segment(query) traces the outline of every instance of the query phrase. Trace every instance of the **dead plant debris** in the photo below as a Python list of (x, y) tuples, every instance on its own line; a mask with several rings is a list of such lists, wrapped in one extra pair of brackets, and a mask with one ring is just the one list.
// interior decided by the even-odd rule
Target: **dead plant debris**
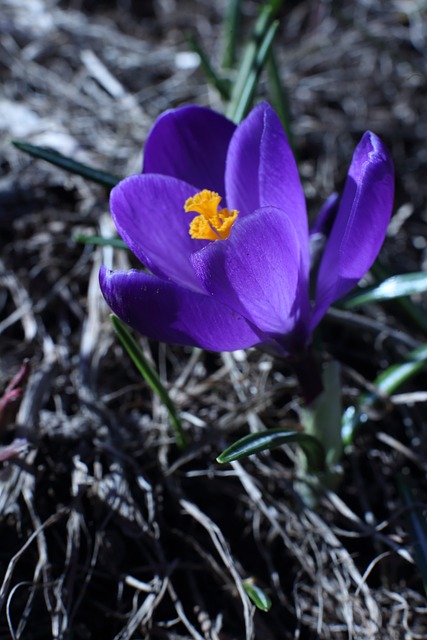
[[(79, 245), (72, 239), (76, 233), (112, 235), (106, 190), (22, 154), (9, 143), (12, 138), (46, 146), (122, 177), (139, 171), (141, 148), (154, 118), (167, 108), (190, 101), (222, 109), (218, 96), (209, 88), (186, 40), (186, 30), (196, 32), (215, 61), (221, 52), (221, 21), (227, 3), (201, 0), (100, 1), (78, 0), (3, 0), (0, 16), (0, 285), (0, 392), (29, 359), (32, 373), (7, 425), (2, 424), (1, 447), (20, 446), (0, 462), (0, 525), (1, 537), (0, 638), (250, 640), (308, 639), (405, 640), (427, 638), (427, 608), (395, 483), (398, 473), (410, 479), (422, 508), (426, 508), (427, 428), (424, 374), (400, 398), (372, 416), (345, 461), (345, 479), (337, 493), (324, 495), (317, 512), (304, 507), (295, 489), (294, 452), (283, 449), (222, 468), (214, 462), (217, 454), (237, 436), (267, 426), (298, 425), (298, 390), (287, 366), (257, 351), (219, 355), (160, 345), (141, 339), (183, 417), (191, 446), (182, 456), (175, 447), (165, 410), (141, 381), (118, 344), (96, 282), (100, 261), (127, 266), (131, 258), (124, 252)], [(288, 92), (295, 143), (311, 215), (334, 189), (340, 188), (356, 142), (368, 127), (382, 136), (392, 151), (397, 166), (397, 218), (381, 255), (391, 274), (425, 269), (427, 254), (427, 8), (420, 0), (329, 2), (302, 0), (285, 4), (277, 44), (281, 75)], [(348, 403), (383, 369), (426, 338), (395, 313), (391, 304), (358, 315), (336, 316), (325, 323), (325, 347), (343, 363)], [(256, 612), (243, 591), (242, 580), (252, 576), (274, 601), (269, 614)], [(243, 34), (260, 3), (246, 0)], [(265, 97), (265, 80), (258, 93)]]

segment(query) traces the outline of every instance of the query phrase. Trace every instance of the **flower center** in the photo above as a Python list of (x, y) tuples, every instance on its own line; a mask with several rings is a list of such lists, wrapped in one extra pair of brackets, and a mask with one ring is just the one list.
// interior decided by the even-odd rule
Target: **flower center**
[(239, 212), (235, 210), (230, 211), (226, 208), (218, 210), (218, 206), (222, 199), (218, 193), (204, 189), (192, 197), (188, 198), (184, 205), (185, 212), (196, 212), (198, 215), (194, 218), (190, 224), (189, 234), (193, 239), (210, 240), (224, 240), (228, 238), (230, 234), (231, 228), (237, 217)]

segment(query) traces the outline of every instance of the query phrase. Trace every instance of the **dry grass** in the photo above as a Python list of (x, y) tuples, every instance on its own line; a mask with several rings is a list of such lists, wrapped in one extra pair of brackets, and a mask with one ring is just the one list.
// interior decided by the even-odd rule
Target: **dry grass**
[[(117, 343), (96, 281), (100, 263), (128, 266), (127, 253), (79, 245), (72, 239), (75, 233), (112, 233), (105, 190), (22, 155), (8, 143), (12, 137), (47, 146), (121, 176), (139, 171), (141, 145), (154, 118), (166, 108), (190, 101), (221, 108), (217, 95), (206, 84), (184, 38), (186, 28), (196, 31), (214, 58), (219, 56), (222, 5), (197, 0), (105, 3), (3, 0), (0, 18), (0, 134), (3, 144), (0, 154), (0, 386), (1, 390), (28, 357), (33, 371), (17, 411), (1, 424), (3, 445), (18, 439), (17, 454), (2, 462), (0, 502), (1, 553), (0, 638), (202, 639), (414, 639), (427, 637), (427, 609), (395, 484), (396, 474), (405, 473), (415, 487), (420, 504), (426, 505), (425, 471), (427, 467), (425, 393), (402, 398), (375, 415), (345, 459), (345, 477), (338, 493), (323, 494), (317, 512), (304, 507), (296, 491), (295, 453), (285, 449), (220, 468), (214, 456), (239, 435), (268, 426), (299, 423), (298, 389), (286, 365), (256, 351), (218, 355), (141, 341), (145, 352), (155, 363), (184, 420), (191, 446), (182, 456), (175, 448), (166, 412), (142, 382)], [(422, 1), (300, 2), (284, 12), (277, 51), (293, 117), (293, 132), (311, 213), (343, 181), (354, 145), (367, 127), (380, 134), (392, 150), (397, 166), (397, 212), (382, 258), (392, 272), (421, 270), (426, 262), (426, 63), (427, 11)], [(335, 314), (324, 326), (325, 346), (344, 365), (345, 401), (349, 403), (377, 372), (426, 338), (389, 307), (381, 307), (363, 316)], [(269, 614), (255, 612), (242, 591), (241, 580), (252, 575), (270, 595), (274, 605)], [(422, 392), (426, 379), (421, 376), (406, 392)], [(257, 5), (247, 0), (245, 30)], [(145, 18), (134, 13), (144, 7)]]

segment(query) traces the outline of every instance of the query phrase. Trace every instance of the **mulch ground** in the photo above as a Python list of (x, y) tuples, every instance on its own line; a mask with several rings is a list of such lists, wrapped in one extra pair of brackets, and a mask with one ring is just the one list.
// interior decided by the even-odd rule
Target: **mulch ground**
[[(301, 398), (289, 366), (257, 351), (215, 354), (139, 340), (147, 357), (155, 364), (183, 419), (190, 445), (184, 455), (177, 450), (165, 408), (141, 379), (118, 343), (97, 283), (100, 262), (128, 268), (133, 259), (127, 252), (79, 244), (76, 234), (112, 236), (107, 190), (21, 153), (9, 143), (14, 138), (50, 148), (121, 177), (140, 171), (143, 142), (153, 121), (164, 109), (191, 102), (223, 109), (217, 93), (207, 85), (197, 57), (190, 50), (186, 34), (196, 34), (215, 62), (221, 57), (221, 25), (227, 2), (143, 0), (2, 0), (0, 18), (0, 392), (27, 361), (28, 377), (23, 394), (0, 418), (0, 638), (145, 639), (257, 640), (314, 639), (414, 639), (427, 637), (427, 605), (396, 480), (401, 474), (411, 486), (420, 509), (427, 508), (427, 427), (425, 373), (373, 411), (344, 460), (344, 479), (335, 492), (324, 492), (314, 510), (301, 503), (296, 450), (284, 448), (223, 467), (214, 462), (218, 452), (251, 429), (299, 424)], [(367, 128), (377, 132), (389, 146), (397, 166), (395, 216), (381, 254), (382, 265), (390, 274), (424, 270), (427, 259), (427, 9), (422, 1), (306, 2), (284, 3), (276, 50), (292, 117), (292, 133), (311, 216), (331, 192), (342, 187), (354, 147)], [(342, 362), (345, 406), (352, 404), (378, 373), (426, 340), (422, 329), (389, 304), (325, 318), (323, 331), (324, 351)], [(253, 610), (240, 583), (251, 576), (274, 602), (269, 614)], [(260, 3), (245, 1), (242, 40), (252, 24)], [(258, 98), (269, 97), (266, 78), (261, 79)], [(413, 299), (424, 314), (425, 298)]]

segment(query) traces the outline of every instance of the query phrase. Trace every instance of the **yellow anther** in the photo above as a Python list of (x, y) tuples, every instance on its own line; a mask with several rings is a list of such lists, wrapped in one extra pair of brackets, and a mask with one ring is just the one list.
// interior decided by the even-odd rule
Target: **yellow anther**
[(195, 239), (212, 240), (224, 240), (228, 238), (230, 234), (231, 228), (238, 215), (238, 210), (229, 211), (226, 207), (218, 211), (218, 206), (222, 199), (218, 193), (207, 190), (203, 190), (189, 198), (185, 203), (184, 208), (186, 212), (196, 212), (198, 215), (191, 221), (189, 233), (191, 237)]

